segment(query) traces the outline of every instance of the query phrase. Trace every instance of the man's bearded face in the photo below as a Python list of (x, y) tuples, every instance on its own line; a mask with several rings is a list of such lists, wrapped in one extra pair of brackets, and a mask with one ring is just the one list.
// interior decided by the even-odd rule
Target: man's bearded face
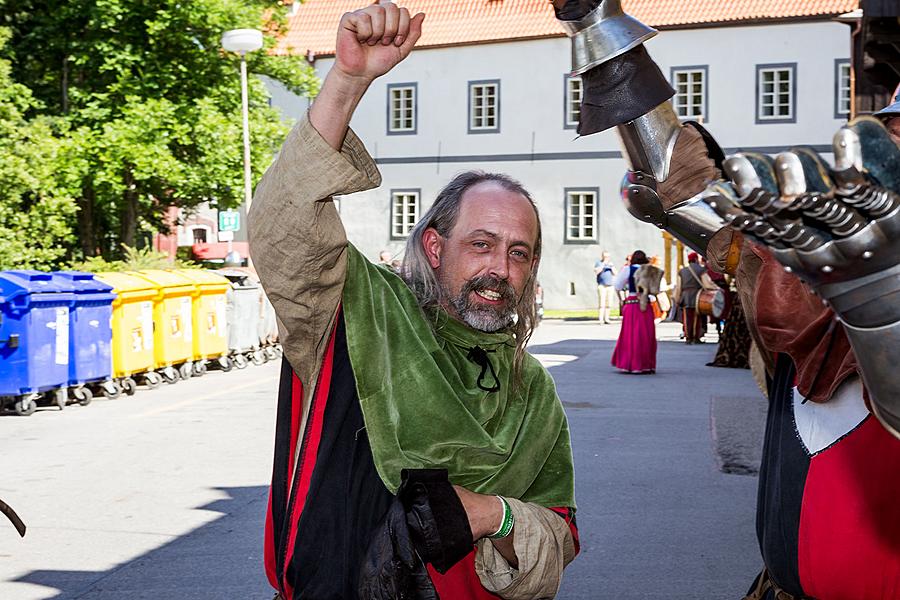
[(452, 309), (462, 321), (474, 329), (487, 332), (495, 332), (513, 325), (516, 310), (517, 298), (516, 292), (507, 281), (488, 276), (478, 276), (467, 281), (456, 295), (445, 287), (444, 292)]
[(495, 182), (483, 182), (473, 186), (463, 194), (456, 223), (447, 238), (442, 237), (433, 230), (426, 232), (425, 244), (442, 289), (446, 309), (456, 318), (474, 329), (487, 332), (499, 331), (513, 324), (518, 302), (527, 288), (537, 262), (535, 249), (539, 228), (536, 214), (528, 198), (504, 188)]

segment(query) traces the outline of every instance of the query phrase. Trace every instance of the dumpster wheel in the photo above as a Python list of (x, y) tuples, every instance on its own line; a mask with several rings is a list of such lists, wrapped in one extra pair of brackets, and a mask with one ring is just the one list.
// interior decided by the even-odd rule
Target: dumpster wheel
[(179, 380), (179, 376), (178, 371), (173, 368), (174, 367), (169, 366), (162, 370), (160, 373), (165, 381), (169, 384), (174, 384)]
[(163, 380), (162, 376), (158, 372), (151, 371), (143, 374), (143, 382), (146, 387), (151, 390), (158, 388), (162, 384)]
[(269, 359), (265, 352), (261, 349), (251, 352), (250, 357), (253, 364), (259, 366), (267, 362)]
[(55, 397), (54, 402), (61, 411), (67, 406), (68, 402), (68, 392), (67, 388), (60, 388), (53, 391)]
[(76, 401), (82, 406), (86, 406), (90, 404), (93, 398), (93, 393), (89, 388), (85, 387), (80, 387), (73, 390), (73, 395)]
[(248, 366), (248, 362), (246, 357), (242, 354), (235, 354), (233, 361), (235, 366), (239, 369), (243, 369)]
[(129, 396), (134, 395), (137, 390), (137, 383), (132, 377), (128, 377), (122, 380), (122, 390)]
[(208, 369), (205, 359), (201, 361), (193, 362), (193, 376), (199, 377), (204, 375), (207, 373)]
[(16, 400), (14, 404), (14, 410), (17, 415), (22, 416), (29, 416), (35, 412), (37, 406), (36, 404), (34, 395), (26, 395), (28, 396), (23, 396)]
[(191, 378), (193, 369), (192, 362), (186, 362), (181, 364), (178, 368), (178, 372), (182, 379), (186, 380)]
[(122, 391), (118, 383), (114, 380), (105, 381), (101, 384), (101, 388), (105, 397), (110, 400), (118, 398), (121, 396)]
[(232, 359), (226, 356), (222, 356), (217, 359), (217, 363), (223, 372), (227, 372), (231, 371), (234, 365)]

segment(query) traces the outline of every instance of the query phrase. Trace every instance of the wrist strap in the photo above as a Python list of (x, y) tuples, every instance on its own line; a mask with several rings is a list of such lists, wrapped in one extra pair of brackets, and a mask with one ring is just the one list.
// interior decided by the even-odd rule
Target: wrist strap
[(500, 526), (496, 532), (487, 536), (489, 539), (501, 539), (507, 537), (511, 532), (515, 523), (515, 518), (510, 507), (508, 502), (502, 497), (498, 495), (497, 498), (501, 501), (503, 508), (503, 517)]

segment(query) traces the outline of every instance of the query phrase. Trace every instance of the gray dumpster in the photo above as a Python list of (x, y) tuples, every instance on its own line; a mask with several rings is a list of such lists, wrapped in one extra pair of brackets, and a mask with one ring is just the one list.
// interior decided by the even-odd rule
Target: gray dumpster
[(230, 280), (231, 288), (226, 293), (226, 320), (228, 327), (229, 364), (218, 364), (225, 370), (229, 370), (232, 365), (241, 369), (246, 367), (251, 360), (264, 362), (260, 348), (259, 334), (261, 288), (249, 273), (235, 269), (223, 269), (216, 272)]

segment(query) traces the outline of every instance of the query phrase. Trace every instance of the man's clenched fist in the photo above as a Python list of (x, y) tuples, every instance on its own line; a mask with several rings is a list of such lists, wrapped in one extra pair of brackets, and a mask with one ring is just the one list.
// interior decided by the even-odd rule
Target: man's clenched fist
[(420, 36), (425, 15), (421, 12), (411, 18), (408, 9), (397, 7), (392, 1), (379, 5), (373, 5), (343, 15), (337, 35), (335, 68), (344, 75), (364, 80), (368, 82), (386, 73), (408, 56)]

